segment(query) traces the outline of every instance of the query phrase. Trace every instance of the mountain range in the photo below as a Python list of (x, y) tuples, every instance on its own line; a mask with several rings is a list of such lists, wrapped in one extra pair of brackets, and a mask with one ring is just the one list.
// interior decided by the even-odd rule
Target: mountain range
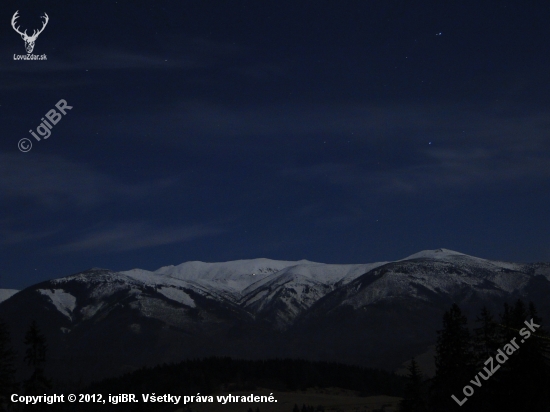
[(436, 340), (436, 330), (441, 329), (442, 315), (454, 302), (458, 303), (472, 323), (482, 306), (487, 306), (495, 315), (501, 311), (503, 302), (513, 303), (518, 298), (534, 301), (544, 321), (550, 319), (550, 263), (515, 263), (487, 260), (444, 249), (421, 251), (399, 261), (341, 265), (316, 263), (308, 261), (280, 261), (261, 258), (218, 263), (192, 262), (163, 267), (153, 272), (141, 269), (118, 272), (96, 268), (72, 275), (42, 282), (20, 291), (0, 290), (0, 315), (8, 324), (12, 333), (12, 341), (22, 357), (24, 333), (34, 318), (49, 342), (47, 372), (56, 379), (86, 382), (161, 363), (212, 355), (226, 355), (239, 358), (260, 359), (272, 357), (292, 357), (342, 362), (397, 371), (411, 357), (429, 353)]

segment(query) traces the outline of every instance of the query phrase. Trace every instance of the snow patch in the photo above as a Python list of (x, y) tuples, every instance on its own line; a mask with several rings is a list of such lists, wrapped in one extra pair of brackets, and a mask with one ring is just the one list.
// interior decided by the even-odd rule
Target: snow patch
[(48, 297), (59, 312), (71, 319), (71, 315), (73, 311), (76, 306), (76, 298), (62, 289), (52, 289), (54, 290), (46, 289), (37, 289), (39, 293)]
[(20, 290), (8, 289), (0, 289), (0, 303), (8, 299), (19, 291)]
[(107, 305), (103, 302), (98, 302), (97, 304), (91, 305), (86, 306), (80, 309), (80, 313), (82, 314), (84, 320), (87, 320), (91, 318), (100, 310)]
[(194, 300), (185, 292), (179, 289), (167, 287), (162, 287), (157, 291), (169, 299), (185, 305), (192, 307), (196, 307)]

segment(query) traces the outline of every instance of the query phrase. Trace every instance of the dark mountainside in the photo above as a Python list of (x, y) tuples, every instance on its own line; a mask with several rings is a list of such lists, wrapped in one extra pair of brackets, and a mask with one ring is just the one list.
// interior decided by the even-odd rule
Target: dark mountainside
[[(161, 365), (151, 368), (145, 368), (122, 376), (95, 383), (84, 389), (85, 393), (103, 394), (107, 400), (108, 394), (121, 393), (148, 394), (153, 393), (159, 394), (210, 395), (217, 393), (234, 393), (238, 391), (248, 391), (252, 393), (259, 388), (269, 388), (275, 393), (305, 390), (309, 388), (328, 388), (335, 387), (355, 391), (362, 397), (383, 394), (400, 397), (404, 392), (406, 378), (382, 371), (341, 364), (290, 359), (278, 359), (251, 361), (212, 357), (198, 360), (188, 360), (177, 364)], [(153, 406), (156, 411), (174, 411), (174, 405), (148, 405), (142, 403), (138, 405), (130, 404), (100, 405), (106, 411), (133, 411), (150, 410)], [(79, 411), (97, 410), (97, 405), (79, 405)], [(75, 410), (75, 405), (65, 405), (65, 410), (70, 411)]]
[(208, 356), (229, 356), (242, 359), (301, 358), (310, 360), (338, 362), (393, 371), (435, 345), (443, 314), (454, 303), (458, 303), (472, 324), (483, 305), (496, 314), (501, 313), (503, 302), (513, 302), (519, 298), (534, 302), (542, 319), (550, 319), (550, 263), (519, 264), (484, 260), (443, 249), (418, 253), (400, 261), (363, 265), (325, 265), (306, 261), (284, 262), (261, 259), (213, 264), (193, 262), (152, 272), (136, 270), (116, 273), (108, 270), (94, 269), (70, 276), (45, 282), (26, 288), (0, 304), (0, 317), (8, 323), (13, 345), (21, 361), (24, 335), (32, 320), (36, 320), (48, 343), (48, 353), (45, 369), (55, 383), (85, 383), (150, 366)]

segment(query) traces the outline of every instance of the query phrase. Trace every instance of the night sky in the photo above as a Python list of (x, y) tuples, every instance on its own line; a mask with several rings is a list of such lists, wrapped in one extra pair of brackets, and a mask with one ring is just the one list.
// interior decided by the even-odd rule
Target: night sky
[[(150, 270), (191, 260), (222, 261), (263, 257), (286, 260), (308, 260), (329, 263), (361, 263), (400, 259), (423, 249), (446, 248), (485, 258), (515, 261), (550, 261), (550, 3), (517, 1), (299, 1), (198, 1), (7, 1), (0, 4), (0, 288), (22, 288), (43, 280), (72, 274), (92, 267), (126, 270), (137, 267)], [(41, 26), (44, 11), (50, 20), (36, 41), (33, 55), (48, 55), (45, 61), (14, 60), (14, 55), (26, 55), (25, 44), (9, 23), (19, 9), (18, 25), (30, 34)], [(72, 108), (52, 129), (50, 138), (37, 141), (30, 134), (61, 98)], [(24, 154), (17, 147), (23, 137), (31, 140), (33, 149)]]

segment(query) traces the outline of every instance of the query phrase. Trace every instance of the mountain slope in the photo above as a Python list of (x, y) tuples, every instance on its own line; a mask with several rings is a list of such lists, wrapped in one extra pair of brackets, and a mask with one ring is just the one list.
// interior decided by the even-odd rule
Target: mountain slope
[(16, 293), (20, 291), (19, 290), (11, 289), (0, 289), (0, 303), (8, 299)]
[(0, 317), (6, 319), (13, 333), (14, 346), (23, 348), (23, 335), (31, 319), (36, 319), (47, 338), (50, 347), (48, 371), (59, 379), (94, 379), (149, 365), (208, 355), (226, 355), (245, 358), (300, 357), (316, 360), (331, 360), (396, 370), (402, 362), (433, 347), (443, 312), (456, 301), (473, 320), (482, 304), (498, 314), (504, 301), (512, 302), (519, 297), (536, 302), (543, 319), (550, 319), (550, 263), (525, 264), (490, 261), (443, 249), (420, 252), (398, 261), (351, 265), (330, 265), (305, 261), (294, 262), (257, 259), (218, 263), (189, 262), (152, 271), (137, 269), (120, 272), (95, 269), (34, 285), (19, 292), (0, 304)]
[[(520, 298), (534, 301), (545, 319), (550, 320), (550, 263), (522, 264), (489, 261), (446, 250), (440, 249), (435, 251), (424, 251), (399, 261), (388, 263), (372, 270), (324, 296), (299, 318), (293, 328), (293, 346), (302, 353), (308, 353), (312, 357), (353, 362), (369, 359), (369, 365), (396, 368), (407, 352), (409, 357), (421, 353), (435, 343), (437, 329), (441, 328), (441, 317), (453, 302), (458, 303), (472, 322), (482, 306), (486, 306), (495, 314), (501, 313), (503, 301), (512, 302)], [(391, 359), (390, 352), (403, 354)], [(316, 345), (320, 341), (325, 341), (325, 345)]]
[(265, 277), (257, 282), (252, 284), (243, 290), (240, 304), (260, 318), (267, 320), (280, 329), (285, 329), (292, 324), (299, 315), (306, 311), (317, 301), (325, 295), (335, 289), (350, 282), (357, 277), (384, 263), (380, 263), (357, 265), (331, 265), (308, 262), (287, 267), (269, 277)]

